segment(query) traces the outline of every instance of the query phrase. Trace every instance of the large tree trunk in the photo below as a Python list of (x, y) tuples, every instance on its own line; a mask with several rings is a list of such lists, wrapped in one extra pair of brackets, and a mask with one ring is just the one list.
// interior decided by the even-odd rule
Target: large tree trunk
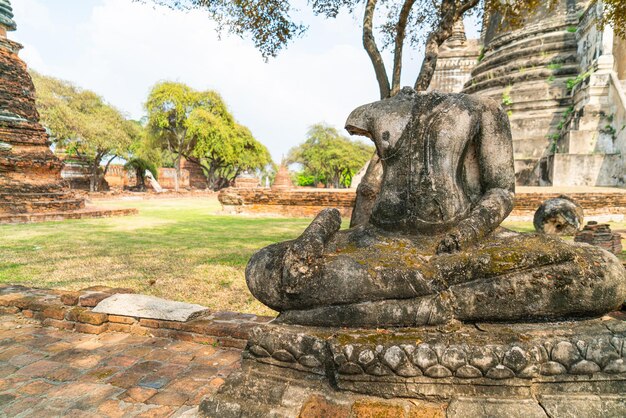
[(390, 88), (389, 81), (383, 59), (377, 46), (373, 31), (373, 21), (377, 0), (367, 0), (363, 22), (363, 45), (372, 63), (378, 83), (381, 98), (385, 98), (390, 96)]
[(394, 50), (394, 63), (390, 96), (393, 96), (399, 92), (401, 83), (402, 60), (404, 43), (406, 34), (406, 27), (411, 10), (416, 0), (405, 0), (401, 10), (396, 28), (396, 34), (394, 42), (395, 45)]
[(478, 5), (479, 0), (467, 0), (457, 3), (458, 0), (442, 0), (440, 8), (440, 13), (441, 19), (438, 26), (428, 36), (425, 47), (425, 57), (422, 63), (421, 69), (414, 86), (416, 91), (426, 91), (430, 84), (436, 68), (439, 52), (439, 48), (452, 34), (454, 25), (459, 19), (463, 19), (464, 13)]
[(180, 182), (180, 167), (181, 153), (177, 154), (177, 158), (175, 160), (175, 180), (174, 178), (175, 191), (179, 192)]

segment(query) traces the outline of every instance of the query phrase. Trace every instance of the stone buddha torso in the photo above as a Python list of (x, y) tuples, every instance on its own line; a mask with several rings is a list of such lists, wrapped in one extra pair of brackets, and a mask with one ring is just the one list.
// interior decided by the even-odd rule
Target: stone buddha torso
[[(379, 140), (380, 159), (384, 166), (382, 187), (370, 218), (371, 223), (383, 229), (403, 231), (442, 231), (456, 225), (460, 219), (465, 218), (481, 196), (480, 181), (476, 158), (476, 137), (480, 128), (479, 112), (466, 102), (455, 100), (443, 95), (415, 96), (412, 108), (407, 112), (408, 122), (398, 139), (393, 143), (386, 139)], [(458, 112), (466, 113), (466, 117), (458, 119)]]
[(368, 222), (341, 232), (340, 213), (334, 209), (323, 210), (298, 239), (267, 246), (252, 257), (246, 270), (246, 279), (251, 292), (262, 302), (281, 313), (279, 320), (299, 324), (345, 326), (410, 326), (446, 323), (453, 320), (470, 322), (492, 320), (506, 321), (537, 320), (599, 315), (620, 306), (626, 295), (626, 273), (620, 262), (611, 254), (601, 249), (568, 244), (558, 239), (509, 231), (498, 226), (512, 210), (514, 197), (514, 175), (511, 134), (507, 116), (495, 102), (462, 94), (418, 94), (406, 87), (395, 97), (359, 107), (352, 112), (346, 123), (347, 132), (368, 137), (374, 142), (383, 167), (382, 182)]

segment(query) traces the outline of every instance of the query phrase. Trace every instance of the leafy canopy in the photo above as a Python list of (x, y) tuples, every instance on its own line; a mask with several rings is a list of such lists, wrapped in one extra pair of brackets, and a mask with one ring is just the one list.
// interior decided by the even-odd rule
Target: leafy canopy
[(69, 82), (42, 75), (32, 71), (31, 75), (37, 91), (36, 100), (42, 123), (48, 130), (53, 140), (59, 148), (65, 149), (69, 154), (79, 155), (91, 160), (97, 166), (105, 156), (122, 156), (126, 154), (134, 140), (141, 135), (141, 127), (130, 121), (125, 119), (121, 112), (104, 102), (102, 98), (92, 91), (81, 89)]
[(197, 91), (182, 83), (170, 82), (164, 82), (156, 84), (150, 93), (146, 105), (149, 129), (158, 144), (176, 155), (177, 167), (182, 156), (201, 165), (204, 169), (211, 187), (217, 187), (219, 178), (231, 180), (245, 170), (261, 170), (272, 161), (268, 149), (255, 139), (247, 128), (237, 123), (218, 93), (214, 91)]
[(287, 158), (287, 163), (300, 163), (303, 167), (303, 171), (296, 178), (301, 185), (309, 185), (313, 176), (313, 183), (321, 182), (328, 186), (350, 186), (352, 178), (365, 164), (371, 157), (374, 147), (359, 140), (352, 140), (342, 135), (334, 128), (324, 124), (317, 124), (310, 127), (305, 142), (291, 149)]

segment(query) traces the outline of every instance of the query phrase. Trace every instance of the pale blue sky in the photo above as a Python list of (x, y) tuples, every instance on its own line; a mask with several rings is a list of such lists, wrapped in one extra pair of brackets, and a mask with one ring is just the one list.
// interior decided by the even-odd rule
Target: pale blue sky
[[(45, 74), (69, 80), (82, 87), (95, 91), (130, 117), (139, 119), (143, 114), (143, 104), (152, 85), (159, 80), (172, 80), (184, 82), (198, 89), (213, 89), (220, 92), (237, 120), (250, 128), (256, 138), (267, 146), (276, 162), (293, 146), (304, 140), (307, 128), (313, 123), (325, 122), (342, 129), (346, 117), (354, 107), (378, 99), (378, 91), (371, 65), (361, 45), (360, 10), (357, 17), (342, 14), (338, 19), (328, 20), (311, 15), (303, 0), (295, 1), (302, 11), (299, 16), (310, 28), (303, 38), (297, 39), (276, 58), (265, 63), (250, 41), (226, 35), (219, 39), (212, 24), (202, 12), (187, 13), (139, 4), (129, 0), (12, 0), (18, 30), (9, 36), (25, 46), (20, 55), (29, 66)], [(421, 61), (421, 53), (409, 50), (405, 55), (403, 84), (412, 85)], [(477, 28), (468, 28), (468, 35), (476, 36)]]

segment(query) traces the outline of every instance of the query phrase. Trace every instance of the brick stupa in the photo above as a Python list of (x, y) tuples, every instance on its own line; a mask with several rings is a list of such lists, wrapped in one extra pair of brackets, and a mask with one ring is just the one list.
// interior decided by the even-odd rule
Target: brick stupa
[(39, 115), (35, 106), (35, 90), (25, 63), (16, 55), (23, 46), (8, 39), (7, 32), (16, 29), (11, 6), (8, 0), (0, 0), (0, 215), (48, 212), (73, 211), (84, 208), (85, 204), (84, 200), (76, 197), (66, 189), (61, 177), (62, 162), (53, 154), (49, 147), (50, 143), (48, 135), (39, 122)]
[(272, 190), (277, 190), (292, 189), (293, 185), (290, 174), (286, 165), (285, 164), (281, 164), (271, 187)]

